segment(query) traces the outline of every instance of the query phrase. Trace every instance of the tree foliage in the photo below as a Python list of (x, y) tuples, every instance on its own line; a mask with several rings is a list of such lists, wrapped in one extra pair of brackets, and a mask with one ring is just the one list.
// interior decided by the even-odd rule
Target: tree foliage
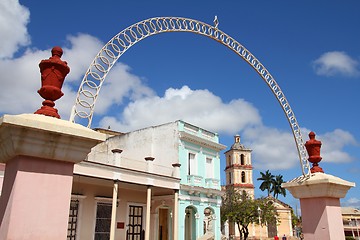
[(273, 205), (273, 204), (264, 198), (257, 199), (253, 199), (244, 191), (240, 192), (235, 190), (235, 189), (231, 187), (226, 190), (226, 194), (223, 196), (223, 200), (221, 210), (222, 223), (229, 219), (229, 223), (237, 223), (238, 228), (240, 235), (240, 239), (245, 240), (248, 238), (249, 232), (248, 228), (250, 224), (254, 223), (259, 224), (259, 219), (262, 225), (273, 222), (276, 218), (277, 214)]
[(283, 177), (282, 175), (278, 175), (273, 179), (272, 184), (271, 190), (273, 193), (274, 198), (278, 199), (278, 196), (279, 194), (284, 196), (285, 198), (286, 194), (286, 189), (281, 186), (284, 181), (283, 182)]
[(261, 172), (260, 171), (261, 177), (260, 177), (256, 179), (262, 181), (262, 182), (259, 188), (263, 191), (267, 190), (267, 196), (270, 196), (271, 193), (273, 193), (274, 198), (278, 199), (278, 196), (281, 195), (286, 196), (286, 189), (282, 188), (282, 183), (284, 183), (283, 176), (281, 175), (274, 176), (273, 173), (272, 175), (268, 169), (265, 173)]
[(260, 171), (261, 177), (256, 179), (261, 181), (263, 181), (262, 182), (259, 188), (263, 191), (267, 190), (268, 196), (270, 196), (272, 183), (274, 178), (274, 174), (273, 176), (268, 169), (265, 173), (261, 172)]

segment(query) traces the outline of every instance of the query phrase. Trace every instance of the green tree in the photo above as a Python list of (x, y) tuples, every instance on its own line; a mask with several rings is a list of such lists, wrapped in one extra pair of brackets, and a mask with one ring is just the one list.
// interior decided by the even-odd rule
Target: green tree
[(265, 173), (261, 172), (260, 171), (261, 177), (256, 179), (261, 181), (263, 181), (262, 182), (259, 188), (263, 191), (267, 190), (268, 196), (270, 196), (270, 194), (272, 191), (272, 184), (274, 180), (274, 175), (272, 175), (268, 169)]
[(283, 176), (281, 175), (277, 175), (272, 181), (271, 192), (273, 192), (273, 194), (274, 198), (278, 199), (279, 194), (284, 196), (285, 198), (286, 194), (286, 189), (281, 186), (284, 182), (283, 180)]
[[(249, 234), (248, 227), (250, 224), (255, 223), (259, 224), (259, 218), (262, 224), (267, 223), (274, 221), (277, 214), (274, 207), (267, 199), (263, 198), (257, 199), (253, 199), (244, 191), (241, 192), (237, 191), (232, 187), (231, 187), (226, 190), (225, 196), (224, 194), (222, 201), (221, 212), (222, 222), (229, 220), (230, 223), (236, 223), (239, 231), (241, 240), (246, 240)], [(260, 211), (257, 210), (260, 209)]]

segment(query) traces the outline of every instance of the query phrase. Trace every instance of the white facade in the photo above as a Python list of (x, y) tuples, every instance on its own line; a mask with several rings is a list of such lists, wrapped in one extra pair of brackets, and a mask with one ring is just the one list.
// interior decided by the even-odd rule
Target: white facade
[[(115, 239), (159, 239), (163, 240), (167, 239), (182, 240), (199, 238), (211, 230), (217, 240), (220, 235), (220, 206), (221, 202), (220, 179), (220, 166), (219, 151), (226, 147), (218, 143), (218, 135), (181, 121), (176, 121), (166, 124), (142, 129), (124, 134), (110, 135), (117, 133), (109, 131), (101, 130), (109, 133), (107, 140), (93, 148), (86, 161), (75, 165), (72, 195), (72, 218), (70, 218), (69, 231), (74, 236), (67, 239), (101, 239), (102, 237), (115, 236)], [(115, 208), (112, 203), (117, 203)]]

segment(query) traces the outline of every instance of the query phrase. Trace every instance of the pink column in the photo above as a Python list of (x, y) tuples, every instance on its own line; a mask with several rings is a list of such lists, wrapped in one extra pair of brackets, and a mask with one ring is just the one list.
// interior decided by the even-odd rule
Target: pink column
[(55, 118), (34, 114), (13, 115), (6, 115), (0, 118), (0, 162), (6, 163), (2, 194), (0, 200), (0, 239), (15, 240), (41, 239), (64, 240), (67, 236), (68, 218), (71, 194), (73, 170), (74, 164), (84, 160), (92, 147), (106, 139), (104, 135), (77, 124)]
[(9, 161), (6, 165), (3, 188), (0, 204), (0, 215), (2, 219), (0, 235), (0, 239), (66, 239), (66, 233), (68, 218), (72, 183), (73, 163), (69, 163), (25, 156), (19, 156)]
[(330, 198), (322, 197), (320, 198), (304, 198), (300, 199), (302, 217), (303, 231), (305, 239), (343, 239), (345, 238), (342, 219), (341, 212), (340, 202), (338, 198)]

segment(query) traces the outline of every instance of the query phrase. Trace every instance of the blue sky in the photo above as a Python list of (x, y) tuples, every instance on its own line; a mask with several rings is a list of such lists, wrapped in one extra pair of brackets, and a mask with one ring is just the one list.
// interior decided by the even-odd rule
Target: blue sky
[[(218, 16), (220, 29), (245, 46), (270, 72), (282, 89), (289, 102), (302, 129), (304, 141), (308, 140), (308, 131), (314, 131), (323, 143), (321, 167), (328, 173), (360, 185), (360, 158), (359, 96), (360, 84), (360, 13), (360, 2), (355, 0), (343, 1), (185, 1), (178, 2), (164, 1), (104, 1), (94, 4), (88, 1), (62, 1), (56, 4), (52, 1), (25, 1), (1, 0), (0, 5), (0, 67), (1, 75), (0, 102), (0, 114), (32, 113), (41, 106), (42, 99), (36, 92), (40, 86), (39, 62), (49, 57), (51, 47), (58, 45), (64, 49), (63, 59), (67, 61), (71, 69), (63, 88), (65, 96), (55, 103), (63, 119), (68, 119), (79, 85), (86, 70), (101, 47), (115, 35), (128, 26), (151, 17), (172, 16), (192, 18), (213, 25), (214, 15)], [(275, 175), (282, 174), (286, 181), (301, 175), (301, 169), (290, 127), (280, 106), (265, 83), (245, 61), (224, 46), (209, 38), (191, 33), (166, 33), (149, 37), (130, 48), (119, 60), (106, 79), (97, 103), (92, 127), (107, 127), (124, 132), (181, 119), (219, 134), (221, 143), (231, 147), (234, 134), (240, 134), (242, 143), (253, 150), (254, 180), (257, 196), (266, 195), (258, 189), (260, 183), (256, 181), (260, 171), (270, 170)], [(360, 207), (360, 190), (356, 187), (350, 190), (346, 198), (341, 200), (342, 205)], [(298, 202), (289, 195), (284, 201), (294, 206)]]

